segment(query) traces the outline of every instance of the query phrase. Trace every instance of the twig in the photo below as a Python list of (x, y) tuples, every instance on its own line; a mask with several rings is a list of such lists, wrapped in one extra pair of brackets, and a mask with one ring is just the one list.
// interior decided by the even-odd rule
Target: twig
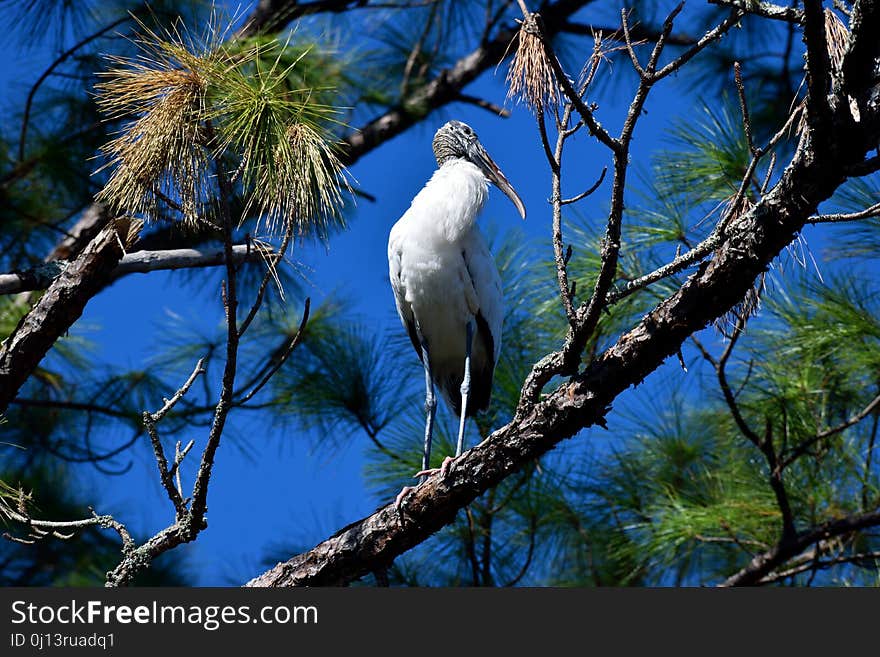
[(765, 177), (761, 186), (760, 191), (761, 197), (765, 194), (767, 190), (775, 167), (777, 156), (775, 152), (772, 152), (770, 160)]
[[(668, 263), (659, 267), (651, 272), (628, 282), (624, 285), (612, 291), (608, 297), (609, 305), (617, 302), (635, 292), (681, 271), (701, 260), (715, 250), (722, 242), (725, 230), (732, 215), (728, 212), (705, 239), (690, 250), (678, 256)], [(802, 106), (798, 106), (790, 115), (783, 126), (774, 136), (770, 138), (765, 146), (758, 149), (760, 153), (765, 154), (773, 149), (788, 132), (795, 121), (801, 114)], [(741, 185), (734, 198), (741, 200), (757, 165), (757, 158), (753, 157), (743, 178)], [(727, 208), (734, 207), (733, 200)]]
[(529, 519), (529, 540), (526, 557), (518, 573), (509, 581), (502, 585), (506, 588), (516, 586), (526, 574), (533, 560), (536, 544), (536, 538), (538, 519), (537, 514), (533, 513)]
[(566, 104), (564, 111), (564, 115), (559, 124), (555, 151), (551, 152), (546, 132), (543, 109), (538, 110), (537, 117), (539, 130), (552, 176), (552, 193), (551, 197), (553, 218), (552, 227), (552, 238), (560, 297), (566, 317), (573, 328), (576, 323), (576, 314), (572, 300), (573, 294), (570, 287), (567, 274), (567, 260), (564, 253), (564, 247), (562, 235), (561, 202), (561, 161), (565, 141), (564, 126), (568, 124), (572, 113), (572, 104)]
[(860, 220), (880, 216), (880, 203), (877, 203), (859, 212), (816, 215), (809, 218), (806, 223), (812, 224), (829, 223), (837, 223)]
[(34, 530), (29, 539), (21, 539), (7, 533), (3, 536), (15, 542), (32, 543), (49, 535), (64, 540), (71, 538), (73, 534), (62, 533), (74, 530), (79, 530), (94, 526), (113, 530), (121, 537), (123, 554), (128, 554), (134, 549), (135, 543), (126, 527), (110, 515), (99, 515), (89, 506), (92, 517), (79, 520), (69, 521), (58, 521), (40, 520), (32, 518), (26, 509), (25, 504), (26, 497), (23, 491), (19, 490), (19, 496), (18, 509), (13, 508), (5, 500), (0, 500), (0, 516), (22, 524)]
[(759, 156), (753, 137), (744, 84), (742, 79), (741, 64), (738, 62), (734, 62), (734, 70), (735, 84), (740, 104), (744, 133), (747, 139), (748, 147), (753, 157)]
[(575, 203), (593, 194), (603, 182), (607, 172), (607, 166), (602, 168), (603, 169), (597, 181), (589, 188), (585, 191), (573, 197), (561, 200), (559, 204), (564, 205)]
[(775, 583), (781, 581), (810, 570), (828, 569), (836, 565), (873, 561), (875, 562), (880, 561), (880, 551), (861, 553), (849, 555), (843, 555), (824, 560), (818, 559), (818, 550), (816, 553), (817, 557), (810, 560), (805, 563), (798, 565), (782, 571), (776, 571), (762, 578), (759, 582), (761, 585)]
[(455, 100), (476, 106), (486, 110), (497, 116), (504, 118), (509, 118), (511, 115), (511, 111), (490, 101), (474, 96), (462, 93), (458, 93)]
[[(593, 36), (602, 33), (607, 40), (625, 43), (626, 37), (621, 28), (590, 24), (585, 24), (572, 21), (565, 21), (560, 28), (561, 32), (573, 34)], [(629, 27), (632, 44), (636, 46), (649, 41), (656, 41), (660, 33), (637, 23)], [(686, 34), (676, 34), (668, 36), (667, 45), (688, 46), (696, 44), (696, 39)]]
[(169, 475), (176, 478), (177, 490), (182, 498), (183, 495), (179, 469), (182, 462), (194, 445), (194, 440), (191, 439), (182, 450), (180, 441), (177, 441), (175, 445), (175, 459), (169, 471)]
[(283, 365), (299, 344), (304, 333), (305, 328), (308, 321), (310, 309), (310, 299), (306, 298), (304, 305), (304, 309), (300, 324), (296, 333), (290, 341), (288, 346), (274, 364), (270, 368), (259, 382), (243, 397), (235, 401), (237, 405), (244, 404), (257, 394)]
[(98, 31), (82, 39), (56, 58), (31, 87), (25, 104), (19, 138), (18, 161), (23, 163), (30, 115), (35, 94), (44, 81), (49, 77), (56, 68), (81, 48), (105, 34), (116, 27), (129, 20), (130, 16), (126, 15), (112, 22)]
[(437, 14), (439, 3), (432, 3), (430, 11), (422, 31), (415, 43), (407, 58), (399, 87), (400, 95), (403, 96), (407, 93), (412, 72), (416, 62), (421, 53), (425, 42), (430, 32)]
[[(206, 358), (200, 358), (193, 371), (185, 382), (170, 399), (165, 399), (162, 407), (154, 413), (143, 411), (143, 424), (148, 432), (159, 472), (161, 482), (168, 496), (174, 507), (178, 521), (184, 517), (186, 510), (182, 494), (175, 486), (173, 472), (169, 469), (168, 464), (158, 431), (157, 425), (167, 414), (186, 394), (199, 375), (205, 373), (204, 364)], [(175, 470), (180, 463), (175, 459)]]
[(626, 48), (632, 63), (640, 78), (644, 79), (647, 75), (645, 70), (642, 67), (635, 52), (631, 38), (627, 15), (629, 11), (625, 8), (621, 8), (621, 23), (624, 35)]
[(859, 423), (880, 407), (880, 395), (876, 395), (862, 410), (843, 422), (835, 426), (816, 433), (808, 439), (801, 442), (790, 450), (781, 461), (781, 467), (784, 468), (790, 465), (798, 458), (809, 451), (812, 446), (826, 439), (844, 431)]
[(277, 252), (269, 256), (266, 260), (267, 269), (262, 279), (253, 303), (248, 313), (237, 329), (237, 335), (240, 340), (255, 317), (261, 305), (267, 288), (269, 283), (276, 274), (276, 268), (284, 256), (295, 229), (295, 221), (289, 220), (280, 246)]

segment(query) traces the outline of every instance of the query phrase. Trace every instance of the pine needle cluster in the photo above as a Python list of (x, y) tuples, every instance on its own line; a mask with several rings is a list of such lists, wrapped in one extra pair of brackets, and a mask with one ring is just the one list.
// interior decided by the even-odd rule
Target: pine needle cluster
[(555, 106), (559, 99), (559, 93), (555, 75), (542, 41), (538, 14), (531, 14), (523, 23), (518, 35), (518, 44), (507, 75), (508, 90), (507, 99), (521, 99), (533, 112), (541, 112), (544, 108)]
[(116, 211), (155, 220), (171, 212), (188, 225), (206, 221), (216, 223), (218, 209), (231, 202), (231, 192), (241, 196), (239, 223), (257, 212), (260, 228), (272, 234), (284, 233), (325, 235), (330, 224), (339, 220), (346, 183), (345, 171), (327, 136), (327, 127), (335, 122), (336, 109), (313, 100), (312, 89), (293, 87), (293, 68), (308, 65), (309, 47), (287, 64), (289, 42), (242, 42), (220, 30), (215, 20), (203, 36), (195, 36), (182, 28), (155, 32), (141, 22), (141, 34), (136, 43), (141, 54), (134, 58), (111, 58), (112, 67), (97, 86), (99, 108), (109, 120), (126, 120), (121, 132), (101, 149), (106, 161), (98, 171), (109, 170), (109, 177), (98, 198)]

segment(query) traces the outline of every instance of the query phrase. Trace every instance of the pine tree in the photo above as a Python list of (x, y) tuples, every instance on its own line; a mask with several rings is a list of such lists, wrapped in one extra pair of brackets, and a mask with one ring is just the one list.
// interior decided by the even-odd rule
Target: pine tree
[[(400, 329), (379, 333), (351, 313), (343, 294), (311, 305), (307, 283), (283, 259), (291, 244), (311, 241), (330, 245), (351, 220), (358, 190), (344, 168), (453, 102), (498, 107), (468, 94), (467, 83), (508, 57), (511, 104), (533, 114), (546, 159), (532, 164), (550, 179), (550, 227), (539, 242), (513, 232), (492, 239), (509, 303), (491, 410), (469, 425), (471, 446), (444, 481), (431, 477), (401, 510), (386, 506), (331, 538), (317, 551), (287, 539), (265, 557), (291, 561), (256, 578), (254, 584), (553, 585), (875, 584), (878, 573), (880, 509), (875, 441), (880, 415), (880, 315), (874, 269), (880, 196), (876, 62), (880, 6), (873, 0), (825, 6), (814, 0), (787, 6), (726, 0), (686, 10), (637, 1), (604, 15), (588, 2), (338, 2), (291, 3), (277, 0), (236, 17), (200, 4), (32, 2), (6, 11), (22, 32), (44, 35), (34, 47), (61, 53), (22, 98), (2, 131), (2, 234), (0, 320), (0, 399), (4, 489), (0, 509), (16, 542), (1, 547), (3, 578), (20, 584), (95, 583), (109, 570), (109, 584), (138, 583), (144, 562), (171, 559), (203, 530), (214, 454), (230, 446), (228, 416), (252, 407), (286, 434), (309, 436), (320, 453), (354, 442), (368, 447), (364, 476), (378, 502), (391, 500), (420, 466), (421, 372)], [(194, 289), (204, 288), (220, 264), (227, 321), (210, 336), (173, 322), (151, 362), (132, 372), (108, 368), (83, 344), (63, 337), (90, 299), (130, 271), (184, 266)], [(131, 537), (124, 524), (65, 496), (83, 462), (106, 476), (123, 476), (127, 453), (148, 444), (169, 503), (169, 525), (151, 537)], [(652, 91), (674, 75), (689, 81), (687, 120), (667, 121), (667, 146), (648, 161), (631, 156)], [(583, 178), (583, 145), (601, 149), (605, 171), (586, 192), (565, 199), (561, 192)], [(451, 452), (452, 417), (438, 416), (436, 458)], [(602, 105), (618, 94), (632, 95), (626, 116), (608, 117)], [(364, 44), (348, 37), (370, 20), (380, 38)], [(199, 462), (194, 484), (179, 480), (183, 460)]]

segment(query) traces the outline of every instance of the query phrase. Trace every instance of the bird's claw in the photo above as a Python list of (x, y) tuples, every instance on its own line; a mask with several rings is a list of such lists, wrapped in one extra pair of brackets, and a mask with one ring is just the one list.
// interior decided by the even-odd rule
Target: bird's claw
[(440, 468), (435, 468), (425, 469), (415, 473), (414, 477), (427, 477), (435, 474), (440, 473), (441, 478), (445, 478), (449, 471), (450, 465), (456, 460), (452, 457), (446, 456), (443, 461)]
[(395, 499), (394, 503), (394, 507), (397, 512), (399, 517), (402, 522), (403, 514), (403, 507), (404, 501), (407, 495), (411, 492), (415, 490), (415, 487), (410, 486), (406, 486), (399, 492)]
[[(423, 477), (422, 482), (429, 476), (439, 473), (441, 478), (445, 478), (449, 471), (450, 465), (456, 460), (448, 455), (443, 461), (440, 468), (432, 468), (422, 470), (414, 474), (414, 477)], [(402, 523), (405, 498), (418, 487), (415, 486), (405, 486), (397, 495), (394, 502), (394, 507)]]

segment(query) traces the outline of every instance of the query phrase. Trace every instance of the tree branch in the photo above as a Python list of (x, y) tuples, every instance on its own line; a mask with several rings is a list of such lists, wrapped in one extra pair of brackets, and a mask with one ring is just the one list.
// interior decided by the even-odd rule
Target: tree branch
[(807, 452), (811, 447), (819, 442), (844, 431), (854, 426), (862, 421), (880, 407), (880, 395), (878, 395), (860, 411), (843, 422), (833, 427), (818, 432), (814, 435), (800, 443), (783, 456), (781, 463), (782, 468), (788, 467), (798, 458)]
[(708, 0), (712, 4), (734, 8), (746, 13), (791, 23), (802, 24), (804, 19), (803, 11), (793, 6), (782, 6), (760, 0)]
[[(365, 154), (423, 119), (433, 111), (455, 100), (463, 88), (478, 77), (483, 72), (496, 65), (515, 49), (510, 44), (517, 36), (519, 27), (516, 23), (498, 31), (492, 39), (480, 44), (477, 48), (461, 58), (450, 68), (444, 70), (435, 78), (420, 88), (415, 90), (396, 107), (391, 108), (343, 138), (341, 160), (346, 166), (350, 166)], [(580, 8), (589, 4), (594, 0), (558, 0), (542, 8), (544, 34), (549, 38), (560, 31), (565, 21)]]
[[(147, 273), (153, 271), (211, 267), (225, 264), (225, 251), (221, 248), (214, 249), (181, 249), (150, 251), (146, 250), (125, 254), (111, 273), (108, 282), (112, 282), (130, 273)], [(28, 291), (44, 289), (50, 286), (67, 265), (65, 261), (54, 261), (23, 271), (0, 275), (0, 295), (12, 294)], [(250, 243), (233, 246), (233, 260), (235, 264), (261, 260), (268, 255)]]
[[(165, 399), (162, 407), (153, 413), (144, 410), (142, 420), (150, 438), (159, 471), (161, 481), (175, 509), (178, 522), (182, 520), (186, 513), (186, 507), (181, 492), (174, 486), (173, 473), (169, 466), (158, 432), (157, 425), (188, 391), (198, 376), (205, 373), (204, 365), (205, 359), (201, 358), (197, 363), (192, 373), (185, 382), (170, 399)], [(175, 459), (175, 471), (180, 463)]]
[(81, 315), (89, 299), (106, 284), (115, 268), (123, 256), (123, 240), (126, 236), (128, 225), (122, 222), (116, 222), (103, 229), (53, 283), (39, 301), (21, 320), (16, 328), (0, 347), (0, 412), (5, 411), (12, 399), (58, 338), (65, 333)]
[(754, 557), (745, 567), (724, 581), (718, 586), (727, 587), (759, 584), (779, 567), (802, 552), (811, 545), (820, 541), (839, 536), (843, 536), (863, 529), (880, 525), (880, 511), (849, 516), (842, 519), (829, 521), (782, 541), (775, 547)]
[(839, 213), (833, 214), (817, 215), (810, 217), (807, 223), (811, 224), (830, 223), (838, 223), (861, 220), (880, 216), (880, 203), (876, 203), (861, 211), (850, 213)]

